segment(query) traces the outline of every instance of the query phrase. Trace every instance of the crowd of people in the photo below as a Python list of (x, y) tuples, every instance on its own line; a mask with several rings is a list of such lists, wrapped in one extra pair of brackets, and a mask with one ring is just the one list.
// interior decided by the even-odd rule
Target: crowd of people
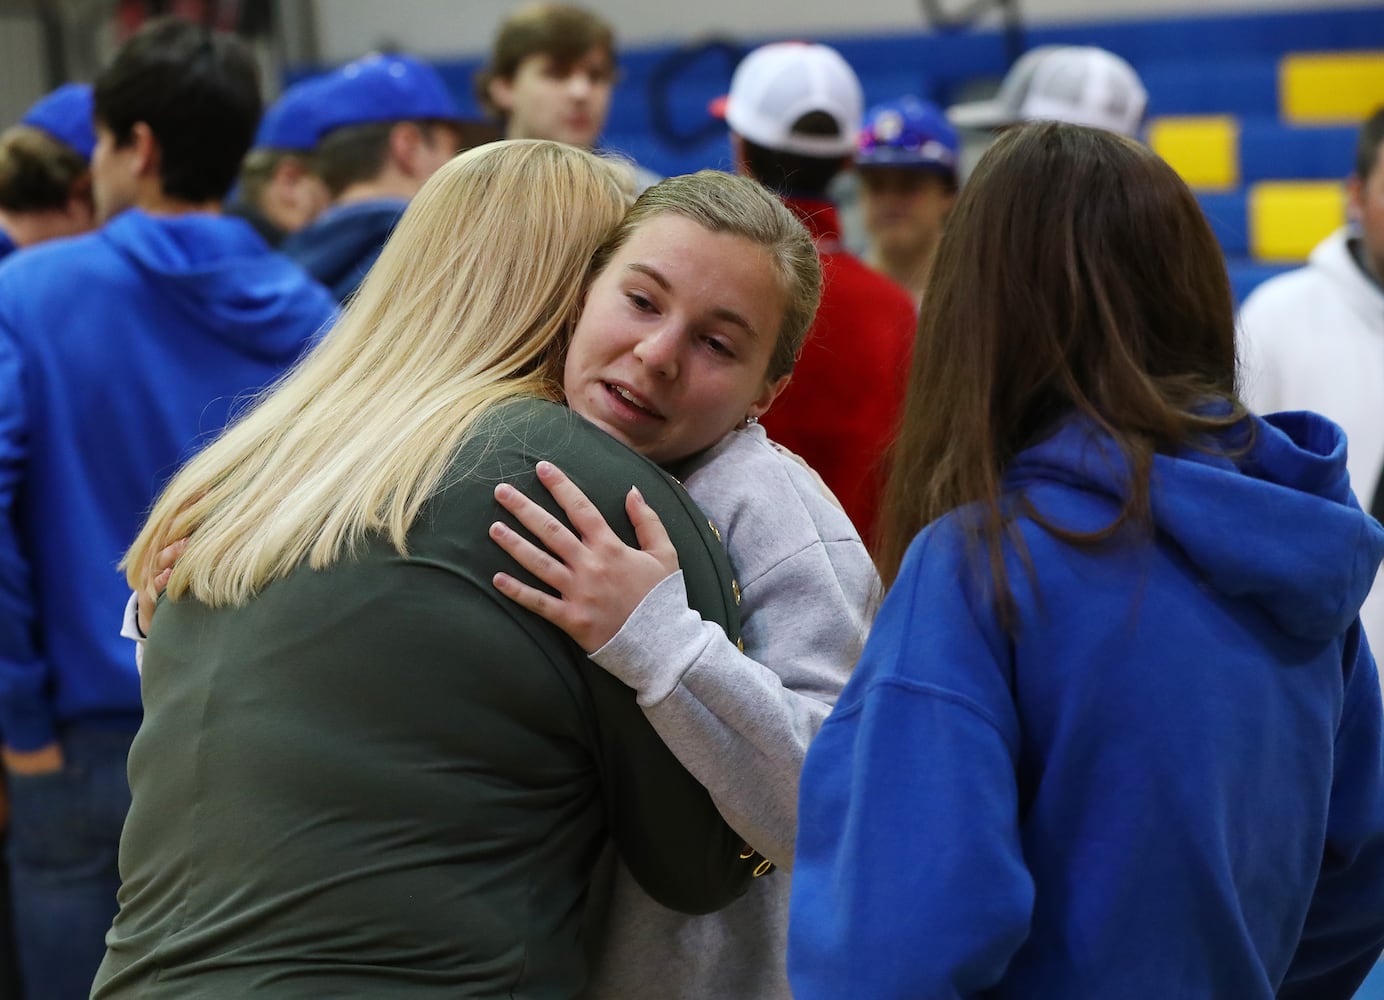
[[(1148, 97), (1130, 65), (1099, 48), (1038, 48), (1017, 61), (993, 99), (944, 109), (909, 95), (867, 109), (853, 68), (828, 45), (776, 42), (749, 52), (711, 112), (725, 120), (733, 168), (662, 179), (599, 148), (618, 63), (614, 31), (589, 10), (541, 2), (506, 19), (475, 87), (504, 138), (463, 150), (466, 122), (436, 70), (405, 54), (373, 54), (292, 86), (264, 109), (253, 55), (241, 41), (177, 19), (152, 20), (123, 43), (92, 84), (60, 87), (0, 135), (0, 704), (10, 923), (0, 925), (0, 993), (33, 999), (347, 995), (558, 998), (1351, 997), (1384, 949), (1384, 708), (1367, 634), (1380, 559), (1384, 311), (1384, 109), (1362, 126), (1348, 228), (1235, 311), (1219, 247), (1191, 191), (1138, 137)], [(868, 253), (850, 254), (829, 191), (847, 170), (858, 174)], [(965, 177), (961, 135), (983, 135), (989, 148)]]

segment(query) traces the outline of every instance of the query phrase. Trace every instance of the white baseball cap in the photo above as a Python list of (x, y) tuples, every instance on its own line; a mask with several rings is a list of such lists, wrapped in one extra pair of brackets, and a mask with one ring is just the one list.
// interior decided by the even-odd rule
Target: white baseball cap
[(1147, 104), (1147, 93), (1137, 74), (1125, 60), (1101, 48), (1078, 46), (1046, 46), (1029, 51), (1011, 67), (994, 99), (956, 105), (948, 109), (947, 117), (960, 128), (991, 128), (1038, 120), (1058, 121), (1101, 128), (1129, 136), (1138, 135)]
[[(712, 113), (724, 118), (731, 129), (746, 139), (767, 149), (820, 158), (853, 155), (864, 112), (863, 89), (854, 71), (838, 52), (824, 45), (801, 42), (782, 42), (765, 45), (749, 53), (738, 65), (732, 77), (729, 94), (712, 104)], [(838, 128), (837, 135), (810, 135), (793, 132), (793, 127), (805, 114), (821, 112), (833, 118)]]

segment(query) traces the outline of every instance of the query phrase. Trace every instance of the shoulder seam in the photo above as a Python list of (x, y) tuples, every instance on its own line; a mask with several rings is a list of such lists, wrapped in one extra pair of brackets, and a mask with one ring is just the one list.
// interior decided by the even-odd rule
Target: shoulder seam
[(827, 724), (839, 717), (844, 719), (859, 714), (864, 707), (866, 698), (879, 688), (896, 688), (911, 694), (954, 704), (980, 719), (1002, 739), (1013, 754), (1019, 749), (1012, 745), (1010, 739), (990, 712), (977, 702), (962, 693), (936, 684), (895, 677), (886, 677), (874, 680), (850, 706), (842, 706), (840, 711), (834, 712), (827, 718)]

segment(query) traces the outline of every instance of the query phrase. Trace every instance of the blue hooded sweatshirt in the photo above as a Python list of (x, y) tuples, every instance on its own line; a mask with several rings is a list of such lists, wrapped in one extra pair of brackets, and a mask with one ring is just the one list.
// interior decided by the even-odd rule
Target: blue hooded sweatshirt
[[(1192, 452), (1155, 459), (1151, 501), (1154, 530), (1095, 548), (1065, 543), (1027, 517), (1017, 521), (1035, 573), (1009, 558), (1019, 627), (1007, 635), (969, 560), (964, 511), (941, 518), (916, 538), (882, 607), (856, 672), (808, 753), (802, 782), (790, 925), (789, 972), (795, 998), (937, 999), (966, 997), (1086, 1000), (1349, 998), (1384, 946), (1384, 771), (1379, 680), (1356, 616), (1384, 552), (1384, 529), (1360, 511), (1348, 487), (1343, 433), (1321, 417), (1301, 413), (1254, 420), (1255, 442), (1238, 460)], [(1075, 420), (1013, 462), (1005, 486), (1059, 526), (1086, 532), (1110, 524), (1121, 502), (1124, 465), (1108, 438)]]
[(332, 207), (303, 229), (289, 237), (282, 245), (282, 252), (296, 262), (334, 294), (338, 302), (344, 302), (357, 288), (380, 254), (388, 238), (407, 207), (408, 201), (400, 199), (377, 199)]
[(130, 645), (117, 634), (128, 589), (116, 566), (155, 497), (177, 466), (223, 427), (234, 405), (276, 379), (335, 317), (331, 296), (288, 260), (274, 253), (244, 221), (203, 214), (155, 217), (130, 209), (93, 234), (34, 247), (0, 265), (0, 735), (13, 750), (32, 750), (52, 742), (61, 723), (74, 722), (135, 727), (140, 717), (140, 690)]

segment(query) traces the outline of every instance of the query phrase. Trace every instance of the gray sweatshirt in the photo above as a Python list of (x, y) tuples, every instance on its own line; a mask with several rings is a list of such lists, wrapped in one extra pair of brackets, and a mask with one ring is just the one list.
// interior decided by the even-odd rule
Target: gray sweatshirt
[(646, 597), (616, 636), (592, 657), (632, 688), (651, 723), (684, 766), (708, 788), (722, 814), (745, 841), (780, 867), (754, 882), (745, 896), (720, 912), (700, 917), (680, 915), (650, 900), (623, 865), (616, 865), (608, 922), (588, 993), (592, 1000), (790, 998), (785, 969), (787, 919), (799, 776), (807, 748), (847, 680), (865, 641), (879, 581), (858, 533), (815, 474), (772, 444), (757, 425), (731, 434), (692, 463), (683, 484), (719, 530), (736, 572), (742, 596), (743, 653), (716, 627), (689, 610), (680, 573), (667, 578)]

